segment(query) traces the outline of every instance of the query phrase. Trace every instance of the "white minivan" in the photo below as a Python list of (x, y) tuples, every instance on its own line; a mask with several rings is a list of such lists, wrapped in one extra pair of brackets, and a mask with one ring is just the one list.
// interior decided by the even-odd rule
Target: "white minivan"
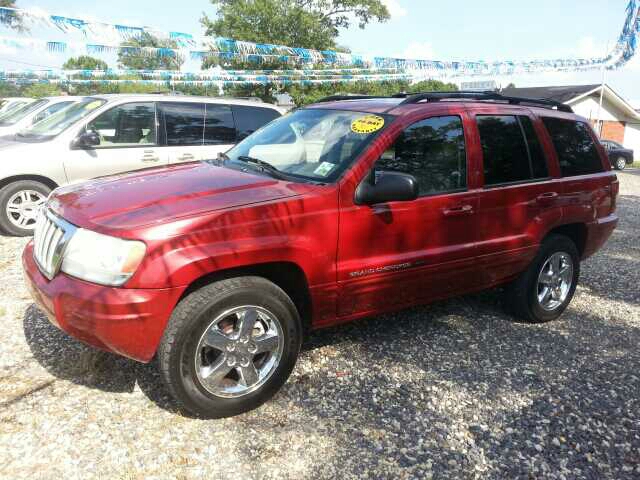
[(156, 166), (216, 158), (218, 153), (226, 151), (238, 141), (284, 113), (282, 109), (270, 104), (247, 100), (169, 95), (125, 95), (120, 94), (84, 97), (66, 108), (20, 132), (0, 145), (0, 229), (3, 233), (22, 236), (32, 234), (35, 224), (36, 213), (52, 189), (58, 186), (102, 176)]
[(66, 107), (77, 101), (81, 97), (63, 96), (58, 97), (47, 97), (39, 99), (26, 103), (18, 108), (11, 109), (4, 113), (0, 113), (0, 137), (14, 134), (36, 123), (45, 119)]

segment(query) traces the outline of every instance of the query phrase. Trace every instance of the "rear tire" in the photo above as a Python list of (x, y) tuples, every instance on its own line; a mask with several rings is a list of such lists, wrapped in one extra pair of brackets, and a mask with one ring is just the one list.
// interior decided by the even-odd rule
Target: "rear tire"
[(623, 157), (618, 157), (616, 160), (615, 164), (615, 168), (618, 170), (624, 170), (626, 166), (626, 159)]
[[(190, 293), (176, 307), (167, 325), (159, 347), (157, 357), (162, 377), (180, 407), (194, 415), (206, 418), (218, 418), (236, 415), (256, 408), (271, 398), (287, 380), (295, 364), (301, 344), (301, 323), (296, 307), (284, 291), (270, 281), (260, 277), (236, 277), (215, 282)], [(243, 319), (247, 319), (249, 331), (243, 327)]]
[(543, 242), (536, 256), (527, 269), (511, 284), (506, 288), (507, 304), (515, 315), (525, 321), (532, 323), (542, 323), (557, 319), (565, 310), (573, 298), (579, 277), (580, 261), (578, 252), (574, 242), (566, 236), (553, 234), (547, 237)]
[(30, 180), (20, 180), (7, 185), (0, 190), (0, 229), (3, 233), (15, 236), (28, 236), (33, 235), (37, 211), (39, 207), (43, 205), (51, 191), (49, 187), (39, 182)]

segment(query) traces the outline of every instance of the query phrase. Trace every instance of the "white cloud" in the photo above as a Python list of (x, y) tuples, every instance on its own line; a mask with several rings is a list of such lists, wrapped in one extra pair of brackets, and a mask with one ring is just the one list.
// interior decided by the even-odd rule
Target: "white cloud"
[(431, 42), (415, 42), (410, 42), (406, 49), (400, 54), (397, 57), (409, 59), (414, 59), (427, 60), (434, 59), (434, 54), (433, 47)]
[(606, 52), (606, 45), (596, 44), (593, 37), (587, 36), (588, 37), (583, 37), (579, 40), (577, 50), (577, 56), (581, 58), (597, 58), (605, 56), (609, 52)]
[(382, 2), (387, 8), (392, 18), (403, 17), (407, 15), (407, 10), (400, 4), (399, 0), (382, 0)]

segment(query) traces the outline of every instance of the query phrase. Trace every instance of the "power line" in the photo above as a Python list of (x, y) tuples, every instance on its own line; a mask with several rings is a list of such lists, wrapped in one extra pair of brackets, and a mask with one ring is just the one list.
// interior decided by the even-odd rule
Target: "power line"
[(37, 64), (26, 62), (19, 61), (8, 59), (0, 59), (0, 60), (9, 62), (14, 63), (44, 68), (51, 69), (60, 69), (60, 67), (49, 66)]

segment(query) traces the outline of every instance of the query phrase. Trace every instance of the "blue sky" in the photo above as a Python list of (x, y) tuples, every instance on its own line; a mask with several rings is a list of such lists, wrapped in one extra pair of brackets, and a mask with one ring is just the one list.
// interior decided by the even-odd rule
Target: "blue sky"
[[(506, 0), (458, 0), (454, 2), (433, 2), (422, 0), (386, 0), (393, 18), (384, 24), (371, 24), (364, 31), (355, 26), (341, 34), (340, 43), (348, 46), (356, 53), (417, 58), (485, 60), (506, 59), (514, 60), (603, 55), (608, 42), (613, 45), (622, 25), (627, 0), (537, 0), (533, 2)], [(150, 26), (165, 30), (203, 33), (199, 20), (204, 12), (214, 14), (214, 8), (205, 0), (183, 0), (163, 5), (155, 0), (111, 0), (91, 3), (75, 0), (18, 0), (18, 6), (24, 8), (38, 7), (50, 13), (128, 24)], [(519, 86), (582, 83), (599, 83), (601, 76), (599, 72), (583, 73), (541, 74), (498, 79), (501, 83), (513, 81)], [(624, 70), (607, 74), (607, 82), (640, 108), (640, 62), (637, 58)], [(21, 51), (17, 52), (0, 52), (0, 68), (20, 68), (19, 61), (57, 66), (65, 59), (51, 54), (45, 55)], [(14, 34), (3, 28), (0, 33), (8, 37)], [(59, 35), (45, 40), (65, 39)]]

